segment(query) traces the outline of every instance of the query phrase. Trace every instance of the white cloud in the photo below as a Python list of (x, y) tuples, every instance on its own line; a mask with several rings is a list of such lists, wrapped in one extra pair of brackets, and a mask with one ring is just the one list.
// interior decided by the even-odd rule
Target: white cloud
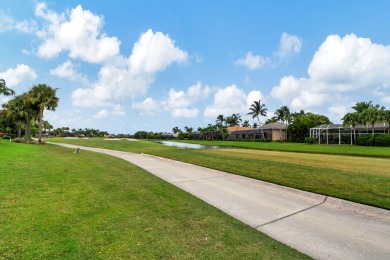
[(201, 82), (197, 82), (197, 83), (191, 86), (185, 91), (178, 91), (173, 88), (170, 89), (166, 98), (161, 100), (162, 101), (157, 101), (151, 98), (146, 98), (143, 102), (139, 103), (133, 103), (132, 108), (139, 109), (145, 112), (149, 115), (154, 115), (154, 112), (166, 111), (170, 112), (173, 117), (179, 117), (194, 118), (198, 116), (199, 112), (198, 108), (193, 107), (197, 102), (206, 98), (209, 96), (211, 89), (207, 86), (202, 86)]
[(263, 100), (263, 96), (261, 92), (259, 91), (251, 91), (247, 96), (247, 101), (246, 105), (248, 109), (251, 105), (252, 105), (254, 101)]
[(34, 21), (30, 21), (24, 20), (20, 22), (14, 20), (14, 18), (0, 10), (0, 33), (4, 32), (9, 31), (15, 30), (20, 32), (29, 33), (36, 31), (36, 22)]
[(367, 38), (360, 38), (353, 34), (349, 34), (342, 38), (337, 35), (330, 35), (319, 48), (316, 52), (309, 66), (308, 71), (309, 77), (305, 78), (283, 77), (280, 81), (279, 85), (274, 87), (271, 92), (271, 96), (281, 100), (294, 109), (308, 109), (321, 106), (326, 104), (329, 107), (337, 107), (338, 98), (334, 98), (337, 94), (348, 93), (352, 94), (358, 90), (364, 90), (370, 95), (374, 96), (376, 92), (372, 91), (379, 86), (385, 90), (390, 84), (390, 79), (388, 76), (390, 72), (390, 46), (385, 46), (373, 43)]
[(112, 115), (120, 116), (124, 116), (126, 114), (124, 108), (119, 104), (115, 105), (113, 107)]
[(74, 105), (88, 107), (109, 105), (115, 102), (125, 99), (145, 95), (147, 91), (155, 79), (155, 73), (163, 70), (172, 63), (184, 63), (188, 57), (187, 53), (174, 46), (174, 41), (170, 39), (168, 35), (165, 35), (159, 32), (153, 33), (152, 29), (148, 31), (141, 35), (139, 41), (135, 43), (132, 53), (128, 59), (119, 56), (107, 63), (100, 69), (98, 81), (94, 83), (92, 88), (82, 88), (75, 90), (72, 94), (72, 101)]
[(137, 109), (143, 110), (146, 111), (153, 111), (160, 110), (160, 106), (157, 101), (156, 101), (152, 98), (147, 98), (142, 102), (135, 102), (132, 104), (132, 108)]
[(239, 59), (235, 62), (237, 66), (238, 65), (239, 65), (247, 67), (249, 70), (253, 70), (261, 68), (265, 66), (270, 61), (269, 58), (263, 57), (258, 55), (254, 55), (250, 52), (248, 52), (245, 58), (241, 59)]
[(96, 119), (103, 119), (108, 117), (109, 116), (109, 112), (105, 109), (102, 109), (93, 116)]
[(286, 58), (293, 54), (300, 53), (302, 46), (302, 41), (299, 37), (294, 35), (290, 35), (286, 33), (283, 33), (281, 37), (279, 51), (278, 49), (277, 55), (282, 59)]
[(78, 72), (77, 71), (77, 66), (72, 63), (72, 62), (68, 60), (54, 69), (49, 71), (51, 75), (54, 75), (63, 78), (65, 78), (71, 81), (81, 82), (82, 83), (88, 85), (88, 80), (86, 76)]
[(235, 85), (232, 85), (225, 88), (218, 90), (215, 95), (213, 104), (211, 106), (207, 106), (203, 115), (208, 118), (216, 118), (219, 114), (226, 115), (230, 115), (234, 113), (246, 114), (250, 105), (254, 100), (258, 100), (262, 98), (262, 95), (260, 91), (252, 91), (247, 95), (244, 91), (240, 89)]
[(191, 109), (185, 108), (176, 108), (171, 111), (171, 115), (174, 117), (194, 118), (196, 118), (197, 117), (199, 113), (199, 109), (195, 108)]
[(190, 106), (194, 104), (199, 100), (202, 99), (207, 98), (210, 93), (210, 89), (208, 86), (202, 87), (202, 83), (198, 82), (196, 84), (189, 87), (186, 94), (184, 91), (176, 91), (175, 89), (171, 88), (168, 94), (168, 97), (166, 101), (166, 106), (167, 104), (168, 109), (175, 108), (184, 108)]
[(153, 32), (150, 28), (148, 31), (142, 34), (138, 42), (134, 45), (132, 53), (129, 59), (129, 66), (133, 74), (152, 74), (165, 69), (169, 65), (174, 62), (181, 63), (186, 62), (188, 58), (188, 54), (185, 52), (174, 46), (174, 41), (167, 36), (160, 32), (153, 33)]
[(95, 63), (101, 63), (119, 54), (120, 41), (115, 37), (109, 37), (101, 31), (104, 23), (103, 18), (92, 13), (88, 10), (83, 10), (81, 4), (67, 13), (58, 14), (53, 11), (48, 9), (45, 3), (37, 3), (35, 12), (36, 16), (41, 17), (50, 24), (36, 34), (44, 41), (38, 48), (38, 53), (39, 57), (52, 58), (64, 51), (69, 51), (69, 56), (74, 59), (78, 58), (84, 61)]
[(23, 64), (19, 64), (14, 68), (10, 68), (4, 72), (0, 72), (0, 78), (4, 79), (6, 81), (7, 87), (11, 88), (16, 86), (25, 81), (34, 80), (37, 76), (35, 70), (34, 70), (27, 65)]

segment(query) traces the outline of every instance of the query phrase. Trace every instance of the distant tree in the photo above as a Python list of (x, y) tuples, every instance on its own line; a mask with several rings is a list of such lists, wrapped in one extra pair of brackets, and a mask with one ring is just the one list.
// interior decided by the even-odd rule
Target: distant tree
[(225, 120), (226, 124), (229, 126), (236, 126), (240, 125), (241, 121), (242, 123), (241, 115), (239, 113), (235, 113), (230, 116), (228, 116)]
[(360, 114), (357, 112), (351, 112), (353, 113), (348, 113), (342, 118), (343, 122), (343, 126), (346, 127), (352, 127), (354, 135), (354, 141), (356, 145), (356, 125), (360, 123), (361, 122), (360, 118)]
[(309, 136), (310, 132), (310, 128), (323, 124), (329, 124), (331, 123), (328, 117), (322, 115), (311, 113), (295, 113), (292, 119), (292, 121), (288, 128), (289, 128), (290, 135), (293, 141), (298, 142), (304, 142), (305, 138)]
[(224, 125), (226, 122), (226, 120), (222, 114), (220, 114), (217, 118), (216, 123), (216, 127), (218, 128), (221, 135), (222, 140), (226, 139), (225, 138), (224, 129)]
[(375, 106), (371, 106), (359, 114), (361, 114), (360, 117), (363, 123), (365, 124), (369, 124), (371, 125), (372, 133), (373, 138), (374, 136), (374, 129), (375, 123), (385, 122), (383, 121), (385, 121), (383, 109), (378, 109), (379, 106), (373, 107)]
[(34, 104), (38, 105), (39, 109), (38, 120), (39, 118), (39, 123), (38, 142), (41, 143), (42, 134), (43, 118), (44, 111), (45, 109), (54, 111), (57, 107), (58, 105), (59, 99), (56, 95), (56, 93), (57, 89), (52, 88), (49, 86), (45, 84), (39, 84), (33, 86), (28, 93), (31, 103)]
[(254, 122), (252, 125), (252, 128), (257, 128), (258, 127), (258, 123)]
[(174, 134), (176, 134), (182, 132), (180, 128), (177, 126), (175, 126), (172, 130)]
[(369, 108), (373, 106), (372, 103), (372, 101), (368, 101), (370, 102), (358, 102), (351, 108), (353, 109), (357, 112), (360, 113)]
[(257, 118), (260, 127), (262, 139), (265, 141), (265, 139), (262, 127), (260, 120), (261, 115), (262, 116), (266, 117), (267, 115), (267, 109), (265, 106), (265, 104), (261, 104), (261, 100), (257, 100), (259, 101), (254, 101), (250, 108), (249, 107), (250, 112), (247, 113), (247, 115), (251, 115), (253, 119), (256, 118)]
[(251, 127), (249, 120), (245, 120), (242, 125), (242, 127)]
[(17, 137), (21, 139), (21, 130), (22, 122), (25, 118), (24, 102), (24, 98), (23, 95), (20, 95), (15, 97), (9, 101), (5, 104), (3, 104), (3, 108), (5, 108), (4, 113), (5, 111), (5, 116), (10, 120), (8, 124), (10, 124), (12, 121), (16, 123), (17, 129)]

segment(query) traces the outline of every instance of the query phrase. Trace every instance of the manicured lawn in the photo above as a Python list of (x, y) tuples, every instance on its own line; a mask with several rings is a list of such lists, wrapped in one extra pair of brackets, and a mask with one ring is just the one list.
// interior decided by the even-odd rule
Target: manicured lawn
[(299, 143), (281, 142), (257, 142), (235, 141), (211, 141), (189, 140), (181, 141), (182, 142), (196, 143), (206, 145), (212, 145), (230, 147), (243, 148), (263, 150), (271, 150), (291, 152), (312, 153), (328, 154), (357, 156), (374, 157), (390, 158), (390, 147), (383, 147), (347, 145), (337, 145), (333, 144), (329, 145), (321, 144), (322, 145), (314, 144)]
[[(292, 152), (251, 149), (211, 149), (201, 150), (173, 148), (146, 141), (131, 142), (126, 140), (112, 141), (92, 138), (75, 140), (67, 139), (52, 139), (53, 141), (73, 143), (88, 146), (140, 153), (147, 153), (177, 160), (184, 161), (203, 166), (266, 181), (313, 192), (369, 205), (390, 209), (390, 159), (377, 157), (372, 151), (385, 151), (390, 148), (380, 148), (374, 149), (364, 154), (364, 150), (359, 151), (365, 156), (352, 156), (315, 153), (303, 152)], [(299, 144), (285, 144), (297, 147), (322, 147), (325, 151), (331, 146)], [(275, 147), (284, 144), (276, 143)], [(375, 157), (370, 157), (373, 153)], [(353, 149), (354, 147), (346, 146)]]
[[(203, 259), (301, 259), (305, 256), (232, 218), (188, 194), (123, 160), (101, 154), (84, 151), (76, 154), (73, 150), (52, 145), (27, 145), (0, 141), (0, 259)], [(147, 142), (136, 143), (138, 151), (155, 145)]]

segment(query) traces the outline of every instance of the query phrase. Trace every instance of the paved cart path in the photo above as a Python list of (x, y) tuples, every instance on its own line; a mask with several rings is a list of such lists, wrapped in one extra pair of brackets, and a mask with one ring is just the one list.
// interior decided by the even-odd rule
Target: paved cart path
[(290, 188), (185, 163), (149, 155), (64, 144), (58, 144), (66, 147), (102, 153), (121, 158), (190, 193), (241, 221), (278, 240), (316, 259), (390, 259), (390, 211)]

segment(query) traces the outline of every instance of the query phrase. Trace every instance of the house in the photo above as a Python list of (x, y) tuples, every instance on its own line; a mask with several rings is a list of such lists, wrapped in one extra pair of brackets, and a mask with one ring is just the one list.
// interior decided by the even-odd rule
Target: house
[(276, 122), (264, 125), (260, 128), (241, 127), (237, 126), (232, 127), (228, 127), (229, 139), (258, 140), (262, 139), (261, 135), (263, 131), (265, 140), (272, 141), (285, 141), (287, 136), (287, 125), (279, 122)]

